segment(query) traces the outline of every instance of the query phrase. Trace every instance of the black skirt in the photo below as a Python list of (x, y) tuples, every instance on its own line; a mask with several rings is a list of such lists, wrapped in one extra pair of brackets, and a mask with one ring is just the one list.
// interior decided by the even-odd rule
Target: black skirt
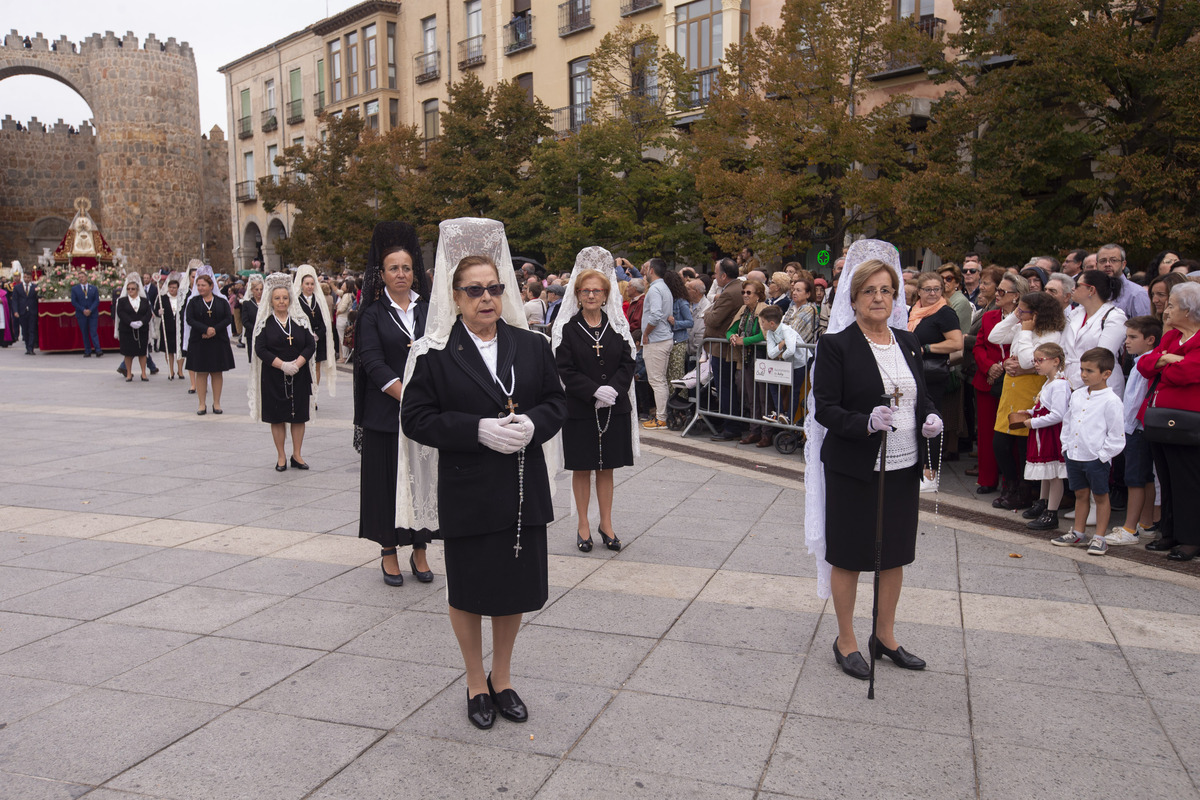
[(493, 617), (532, 612), (541, 609), (548, 598), (548, 565), (546, 529), (544, 525), (523, 527), (520, 538), (521, 550), (518, 558), (514, 552), (516, 525), (505, 530), (474, 536), (449, 538), (444, 542), (448, 603), (453, 608), (470, 613)]
[(212, 373), (228, 371), (235, 369), (235, 362), (230, 343), (228, 339), (219, 334), (206, 340), (200, 335), (204, 332), (193, 329), (189, 341), (189, 345), (186, 355), (186, 370), (204, 373)]
[(130, 357), (143, 357), (147, 355), (149, 334), (149, 327), (145, 325), (141, 328), (136, 330), (125, 324), (118, 325), (119, 333), (119, 348), (121, 356)]
[(312, 378), (307, 366), (301, 368), (296, 375), (288, 377), (281, 370), (264, 363), (261, 369), (260, 389), (261, 411), (261, 421), (272, 424), (285, 423), (306, 424), (310, 418), (310, 400), (312, 392)]
[(358, 537), (378, 542), (382, 548), (412, 545), (419, 550), (435, 537), (435, 533), (425, 529), (417, 531), (395, 526), (395, 509), (397, 470), (398, 433), (381, 432), (364, 428), (362, 432), (362, 452), (360, 478), (360, 521)]
[[(879, 472), (873, 472), (870, 481), (863, 481), (825, 468), (826, 496), (826, 559), (832, 566), (851, 571), (873, 571), (875, 567), (875, 546)], [(887, 472), (884, 487), (884, 525), (882, 541), (881, 569), (885, 570), (910, 564), (914, 561), (918, 519), (921, 465)]]
[[(595, 417), (579, 419), (566, 419), (562, 429), (565, 469), (573, 471), (605, 470), (629, 466), (634, 463), (631, 433), (631, 419), (629, 411), (616, 412), (609, 408), (599, 410), (600, 426), (609, 425), (603, 436), (603, 464), (600, 463), (601, 452), (599, 431)], [(608, 423), (610, 413), (613, 419)]]

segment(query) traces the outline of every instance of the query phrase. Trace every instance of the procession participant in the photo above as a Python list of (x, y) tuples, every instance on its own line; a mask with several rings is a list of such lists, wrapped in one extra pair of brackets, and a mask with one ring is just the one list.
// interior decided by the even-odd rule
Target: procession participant
[(256, 321), (260, 306), (263, 302), (264, 282), (261, 275), (251, 275), (248, 280), (245, 295), (241, 301), (241, 316), (248, 359), (252, 362), (254, 357), (253, 338)]
[(75, 310), (76, 321), (80, 328), (83, 340), (84, 357), (91, 357), (93, 350), (98, 358), (103, 356), (98, 333), (99, 307), (100, 298), (99, 289), (88, 280), (86, 271), (81, 271), (78, 285), (73, 286), (70, 291), (70, 301)]
[(184, 306), (180, 288), (181, 274), (173, 272), (167, 277), (165, 291), (160, 293), (158, 305), (161, 330), (159, 338), (160, 347), (166, 354), (169, 375), (168, 380), (184, 377), (184, 362), (182, 352), (182, 318)]
[(138, 358), (142, 381), (149, 381), (146, 372), (151, 320), (153, 312), (151, 302), (142, 296), (142, 283), (140, 275), (136, 272), (130, 272), (126, 278), (125, 284), (116, 306), (117, 329), (121, 355), (123, 356), (126, 375), (125, 381), (130, 382), (134, 379), (131, 370), (134, 357)]
[[(190, 328), (187, 318), (186, 309), (191, 300), (197, 293), (195, 282), (197, 273), (204, 265), (199, 259), (191, 259), (185, 270), (181, 289), (184, 293), (184, 313), (181, 318), (182, 325), (181, 348), (185, 361), (188, 354), (188, 346), (190, 339)], [(188, 393), (196, 394), (195, 381), (195, 373), (188, 369), (189, 386)], [(216, 294), (223, 297), (219, 289), (215, 289)]]
[(396, 526), (396, 490), (400, 403), (405, 369), (411, 346), (424, 334), (428, 312), (429, 280), (415, 229), (405, 222), (389, 221), (375, 225), (363, 281), (363, 293), (353, 333), (357, 348), (354, 366), (354, 416), (360, 460), (360, 498), (359, 537), (374, 541), (381, 546), (383, 581), (390, 586), (402, 586), (404, 581), (397, 554), (397, 546), (412, 546), (409, 568), (421, 583), (434, 580), (426, 556), (427, 543), (433, 538), (433, 532)]
[[(547, 524), (553, 519), (552, 479), (561, 465), (561, 443), (556, 437), (566, 414), (566, 401), (547, 340), (527, 330), (503, 225), (493, 220), (468, 218), (442, 221), (426, 335), (417, 342), (406, 366), (401, 408), (402, 435), (398, 463), (397, 525), (439, 530), (444, 539), (449, 615), (466, 667), (468, 717), (477, 728), (491, 728), (495, 713), (515, 722), (526, 721), (529, 712), (511, 684), (512, 653), (523, 614), (542, 608), (548, 596)], [(492, 616), (492, 670), (489, 676), (483, 666), (482, 615)]]
[(588, 518), (593, 470), (600, 518), (598, 531), (607, 549), (619, 551), (622, 545), (613, 527), (612, 512), (615, 468), (632, 466), (639, 449), (632, 384), (635, 365), (633, 339), (622, 311), (612, 255), (602, 247), (587, 247), (578, 254), (561, 311), (553, 329), (552, 344), (558, 371), (566, 392), (567, 418), (563, 425), (564, 466), (572, 472), (573, 497), (578, 519), (576, 547), (582, 552), (590, 552), (593, 546)]
[(194, 283), (196, 292), (185, 308), (185, 319), (189, 332), (186, 368), (194, 373), (199, 404), (197, 415), (207, 414), (206, 396), (210, 375), (213, 394), (213, 414), (222, 414), (221, 395), (223, 384), (223, 372), (234, 369), (235, 365), (230, 343), (229, 328), (232, 323), (232, 311), (228, 301), (214, 292), (215, 283), (211, 267), (203, 266), (197, 270)]
[[(322, 380), (322, 364), (327, 361), (331, 361), (333, 334), (331, 310), (323, 290), (318, 290), (318, 276), (316, 270), (310, 265), (304, 264), (297, 268), (294, 278), (294, 292), (299, 298), (301, 308), (307, 316), (317, 341), (314, 358), (316, 382), (314, 395)], [(336, 383), (337, 371), (336, 366), (329, 370), (329, 392), (331, 397), (336, 396)]]
[[(13, 283), (10, 299), (11, 310), (20, 334), (21, 339), (25, 345), (26, 354), (33, 356), (38, 345), (38, 324), (37, 320), (39, 296), (36, 282), (27, 279), (19, 261), (12, 261)], [(14, 337), (18, 330), (13, 330)]]
[(248, 388), (251, 420), (269, 423), (277, 455), (275, 470), (281, 472), (286, 471), (289, 463), (285, 450), (287, 428), (290, 423), (292, 443), (291, 466), (303, 470), (310, 469), (302, 454), (305, 426), (309, 419), (313, 377), (311, 363), (316, 344), (307, 317), (300, 308), (293, 293), (292, 283), (284, 273), (273, 274), (264, 293), (268, 305), (256, 317), (253, 333), (254, 351)]

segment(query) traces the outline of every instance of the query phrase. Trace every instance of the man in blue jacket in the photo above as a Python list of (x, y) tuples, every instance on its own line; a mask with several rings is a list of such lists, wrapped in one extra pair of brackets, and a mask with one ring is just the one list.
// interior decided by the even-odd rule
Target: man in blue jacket
[(75, 316), (81, 330), (84, 347), (84, 357), (91, 357), (93, 349), (97, 357), (103, 356), (99, 341), (98, 330), (99, 305), (100, 297), (98, 288), (88, 282), (86, 272), (81, 278), (81, 283), (71, 288), (70, 295), (70, 300), (75, 310)]

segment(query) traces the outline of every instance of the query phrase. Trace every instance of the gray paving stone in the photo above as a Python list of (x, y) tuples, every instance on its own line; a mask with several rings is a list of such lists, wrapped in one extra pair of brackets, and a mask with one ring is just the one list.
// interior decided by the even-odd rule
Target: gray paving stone
[(964, 563), (958, 568), (963, 592), (1081, 603), (1091, 603), (1091, 597), (1081, 576), (1064, 571), (1051, 577), (1029, 569), (1004, 566), (986, 565)]
[[(394, 615), (342, 646), (338, 652), (454, 668), (462, 669), (462, 657), (447, 616), (412, 611)], [(485, 622), (482, 627), (485, 656), (490, 651), (490, 625)]]
[(238, 800), (252, 796), (260, 800), (294, 800), (314, 790), (330, 775), (351, 762), (382, 735), (380, 731), (245, 710), (235, 709), (114, 779), (110, 784), (114, 788), (137, 792), (161, 793), (172, 800)]
[[(1173, 651), (1128, 647), (1123, 647), (1122, 652), (1145, 694), (1149, 697), (1169, 700), (1180, 698), (1183, 688), (1200, 685), (1200, 660), (1193, 655)], [(1196, 697), (1185, 692), (1184, 697), (1189, 700)]]
[[(90, 790), (90, 786), (68, 783), (5, 772), (1, 772), (0, 781), (4, 788), (6, 795), (21, 800), (73, 800), (82, 796)], [(95, 798), (94, 792), (87, 797)]]
[(171, 584), (94, 575), (82, 575), (73, 579), (33, 592), (24, 594), (0, 604), (0, 610), (42, 614), (80, 620), (95, 620), (164, 593), (172, 588)]
[(650, 535), (690, 539), (740, 542), (754, 526), (754, 521), (742, 518), (724, 519), (717, 519), (704, 516), (704, 510), (690, 505), (682, 505), (671, 510), (670, 514), (650, 526), (647, 531)]
[[(976, 798), (970, 738), (913, 730), (901, 730), (875, 724), (836, 721), (819, 717), (790, 716), (784, 725), (762, 785), (765, 790), (823, 800), (834, 800), (863, 795), (866, 780), (870, 796), (919, 800), (946, 798), (964, 800)], [(874, 703), (887, 702), (881, 698)]]
[(0, 731), (0, 769), (59, 780), (98, 785), (146, 758), (225, 711), (224, 707), (175, 699), (92, 688), (73, 696), (69, 702), (52, 706)]
[(624, 687), (630, 690), (766, 710), (785, 711), (799, 675), (803, 659), (793, 655), (669, 640), (660, 642), (639, 667)]
[(79, 624), (77, 621), (57, 618), (6, 612), (0, 612), (0, 653), (4, 653)]
[(184, 645), (193, 639), (192, 635), (168, 631), (159, 631), (100, 622), (91, 622), (76, 626), (0, 655), (0, 673), (88, 685), (97, 684)]
[[(627, 547), (623, 548), (617, 557), (622, 560), (707, 568), (713, 569), (720, 568), (733, 551), (734, 543), (726, 541), (714, 541), (694, 540), (683, 544), (676, 538), (658, 536), (642, 535)], [(601, 541), (593, 534), (596, 545)]]
[(461, 676), (463, 670), (407, 662), (336, 653), (326, 656), (292, 675), (246, 703), (244, 707), (311, 719), (389, 730), (414, 711)]
[(635, 636), (625, 636), (529, 624), (523, 627), (518, 637), (514, 653), (513, 674), (519, 676), (572, 682), (595, 686), (616, 688), (622, 685), (654, 644), (653, 640)]
[[(679, 777), (749, 788), (756, 788), (783, 717), (781, 713), (625, 691), (620, 693), (585, 735), (573, 755), (578, 760), (593, 761), (630, 769), (651, 769)], [(629, 747), (633, 740), (642, 743), (637, 747)]]
[(370, 565), (345, 571), (308, 590), (301, 592), (301, 596), (316, 599), (378, 606), (398, 610), (409, 608), (436, 593), (444, 593), (446, 589), (445, 576), (435, 574), (435, 580), (429, 584), (422, 584), (408, 577), (402, 587), (390, 587), (383, 582), (379, 566), (376, 562)]
[[(1073, 641), (978, 630), (967, 630), (966, 639), (972, 676), (988, 677), (1012, 681), (1058, 686), (1064, 685), (1064, 676), (1069, 676), (1069, 685), (1077, 687), (1085, 686), (1095, 692), (1135, 695), (1141, 690), (1120, 648), (1114, 644)], [(1171, 654), (1175, 661), (1178, 654)]]
[(1188, 614), (1200, 614), (1200, 593), (1168, 582), (1127, 576), (1084, 574), (1083, 579), (1096, 603), (1102, 606), (1114, 606)]
[(10, 562), (31, 554), (44, 551), (78, 541), (69, 537), (63, 537), (7, 532), (0, 532), (0, 562)]
[(601, 764), (567, 760), (554, 773), (536, 796), (540, 800), (588, 800), (601, 797), (617, 797), (641, 800), (751, 800), (756, 796), (752, 789), (726, 786), (655, 773), (648, 770), (626, 769)]
[(378, 607), (301, 598), (288, 598), (273, 606), (217, 631), (218, 636), (330, 651), (334, 650), (391, 616), (395, 612)]
[(799, 654), (807, 651), (820, 619), (820, 614), (700, 602), (692, 603), (665, 637), (670, 639), (731, 647), (794, 654)]
[(111, 621), (125, 624), (198, 633), (209, 633), (255, 613), (280, 601), (278, 596), (205, 587), (186, 586), (171, 591), (144, 603), (128, 608), (112, 616)]
[(308, 531), (322, 533), (332, 530), (358, 520), (358, 508), (351, 511), (304, 506), (297, 508), (290, 508), (275, 513), (254, 518), (251, 524), (256, 527), (289, 530)]
[(83, 687), (58, 682), (0, 675), (0, 723), (8, 725), (82, 691)]
[(740, 503), (744, 504), (748, 517), (761, 515), (762, 510), (771, 505), (780, 495), (783, 490), (779, 487), (754, 481), (743, 485), (733, 485), (714, 483), (710, 481), (694, 490), (688, 497), (689, 506), (693, 501), (714, 501)]
[(45, 570), (4, 566), (0, 568), (0, 601), (5, 600), (60, 583), (76, 577), (74, 573), (64, 572), (55, 572)]
[(1181, 699), (1177, 696), (1173, 699), (1153, 699), (1151, 704), (1177, 755), (1191, 776), (1193, 783), (1200, 788), (1200, 739), (1197, 735), (1197, 721), (1200, 717), (1200, 703), (1192, 699)]
[[(393, 800), (397, 798), (468, 798), (501, 797), (511, 800), (531, 798), (559, 762), (555, 759), (533, 753), (492, 746), (486, 735), (500, 730), (501, 721), (477, 743), (469, 744), (398, 732), (390, 734), (312, 795), (313, 800)], [(479, 769), (478, 764), (487, 764), (487, 769)], [(464, 716), (463, 725), (469, 725)]]
[(206, 636), (109, 680), (103, 687), (232, 706), (239, 704), (313, 662), (321, 655), (319, 651), (268, 644)]
[(192, 583), (250, 560), (249, 556), (173, 548), (155, 548), (154, 552), (108, 568), (98, 573), (102, 575), (183, 584)]
[(1135, 797), (1147, 800), (1185, 800), (1199, 796), (1183, 771), (1134, 763), (1122, 759), (1080, 757), (1077, 752), (1063, 752), (1061, 748), (1032, 747), (983, 740), (977, 743), (979, 796), (991, 800), (1024, 800), (1037, 797)]
[(958, 592), (960, 585), (959, 568), (956, 562), (952, 560), (948, 561), (931, 559), (923, 559), (919, 551), (913, 564), (904, 567), (903, 581), (904, 587), (913, 587)]
[[(1064, 556), (1053, 555), (1025, 546), (1001, 542), (974, 534), (959, 532), (957, 536), (958, 544), (958, 559), (961, 565), (979, 564), (1028, 570), (1046, 570), (1078, 573), (1077, 562)], [(1022, 558), (1011, 558), (1012, 553), (1018, 554)]]
[(686, 607), (687, 603), (681, 600), (578, 589), (572, 589), (539, 614), (534, 624), (618, 634), (658, 638), (666, 632)]
[(265, 557), (252, 559), (246, 558), (242, 564), (196, 581), (197, 585), (218, 588), (282, 595), (294, 595), (305, 591), (346, 572), (349, 568), (345, 566), (320, 562)]
[(774, 546), (761, 544), (747, 540), (740, 543), (721, 568), (730, 570), (802, 577), (816, 577), (817, 573), (815, 559), (809, 555), (803, 541), (791, 546)]

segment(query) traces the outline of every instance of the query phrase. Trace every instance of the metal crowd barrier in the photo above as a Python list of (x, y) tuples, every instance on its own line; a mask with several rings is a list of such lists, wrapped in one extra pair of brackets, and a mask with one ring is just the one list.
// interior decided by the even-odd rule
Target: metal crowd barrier
[(705, 338), (702, 347), (708, 353), (712, 376), (706, 381), (701, 379), (702, 371), (697, 367), (695, 385), (688, 389), (689, 410), (681, 435), (686, 436), (698, 422), (702, 422), (716, 436), (723, 420), (764, 427), (764, 435), (772, 435), (777, 451), (787, 454), (793, 452), (803, 443), (803, 427), (811, 385), (810, 377), (815, 344), (800, 345), (809, 353), (809, 363), (803, 374), (803, 384), (799, 387), (793, 387), (792, 362), (768, 359), (765, 344), (752, 346), (754, 357), (736, 362), (727, 359), (732, 357), (734, 349), (724, 338)]

